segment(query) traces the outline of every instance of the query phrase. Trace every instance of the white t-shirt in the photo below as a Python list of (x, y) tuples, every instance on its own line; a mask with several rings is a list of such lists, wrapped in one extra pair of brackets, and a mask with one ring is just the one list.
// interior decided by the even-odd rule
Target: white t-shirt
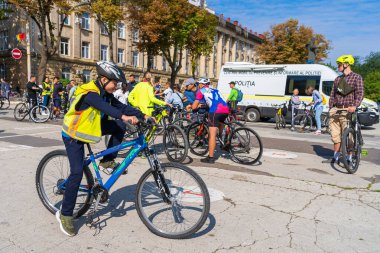
[(163, 93), (164, 94), (164, 98), (165, 102), (170, 103), (171, 99), (172, 99), (173, 91), (171, 88), (167, 88)]
[(120, 101), (121, 103), (126, 104), (127, 104), (129, 92), (123, 93), (122, 89), (119, 89), (117, 90), (113, 93), (114, 97)]

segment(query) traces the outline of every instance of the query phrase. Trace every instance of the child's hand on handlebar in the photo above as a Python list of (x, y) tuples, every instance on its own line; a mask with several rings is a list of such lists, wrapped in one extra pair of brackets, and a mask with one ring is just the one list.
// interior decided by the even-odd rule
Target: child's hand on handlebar
[(136, 125), (139, 121), (136, 116), (130, 116), (122, 115), (121, 119), (125, 122), (129, 123), (133, 125)]

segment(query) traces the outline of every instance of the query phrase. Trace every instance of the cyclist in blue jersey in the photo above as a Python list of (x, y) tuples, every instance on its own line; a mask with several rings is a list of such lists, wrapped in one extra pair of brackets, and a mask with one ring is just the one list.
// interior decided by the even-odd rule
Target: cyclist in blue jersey
[(214, 155), (216, 144), (216, 137), (218, 129), (220, 134), (222, 133), (224, 126), (224, 122), (228, 116), (229, 112), (229, 108), (228, 105), (221, 95), (217, 89), (209, 88), (210, 80), (207, 78), (201, 78), (198, 80), (199, 88), (194, 102), (192, 105), (193, 110), (199, 108), (200, 104), (206, 104), (209, 108), (209, 154), (207, 158), (201, 159), (201, 162), (210, 163), (214, 163), (215, 161)]

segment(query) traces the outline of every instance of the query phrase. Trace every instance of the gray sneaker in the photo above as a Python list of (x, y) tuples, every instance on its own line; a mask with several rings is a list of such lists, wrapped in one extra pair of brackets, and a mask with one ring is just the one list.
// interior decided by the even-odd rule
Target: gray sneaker
[(59, 222), (61, 231), (68, 236), (70, 236), (71, 237), (76, 235), (75, 229), (73, 223), (73, 217), (71, 216), (67, 216), (61, 215), (61, 214), (60, 210), (58, 210), (55, 215), (58, 222)]

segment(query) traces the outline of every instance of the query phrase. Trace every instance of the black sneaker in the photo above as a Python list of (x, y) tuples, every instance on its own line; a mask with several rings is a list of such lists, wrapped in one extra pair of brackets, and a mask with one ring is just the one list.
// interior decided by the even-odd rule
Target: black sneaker
[(201, 162), (206, 163), (214, 164), (216, 159), (213, 157), (206, 156), (208, 157), (200, 159)]

